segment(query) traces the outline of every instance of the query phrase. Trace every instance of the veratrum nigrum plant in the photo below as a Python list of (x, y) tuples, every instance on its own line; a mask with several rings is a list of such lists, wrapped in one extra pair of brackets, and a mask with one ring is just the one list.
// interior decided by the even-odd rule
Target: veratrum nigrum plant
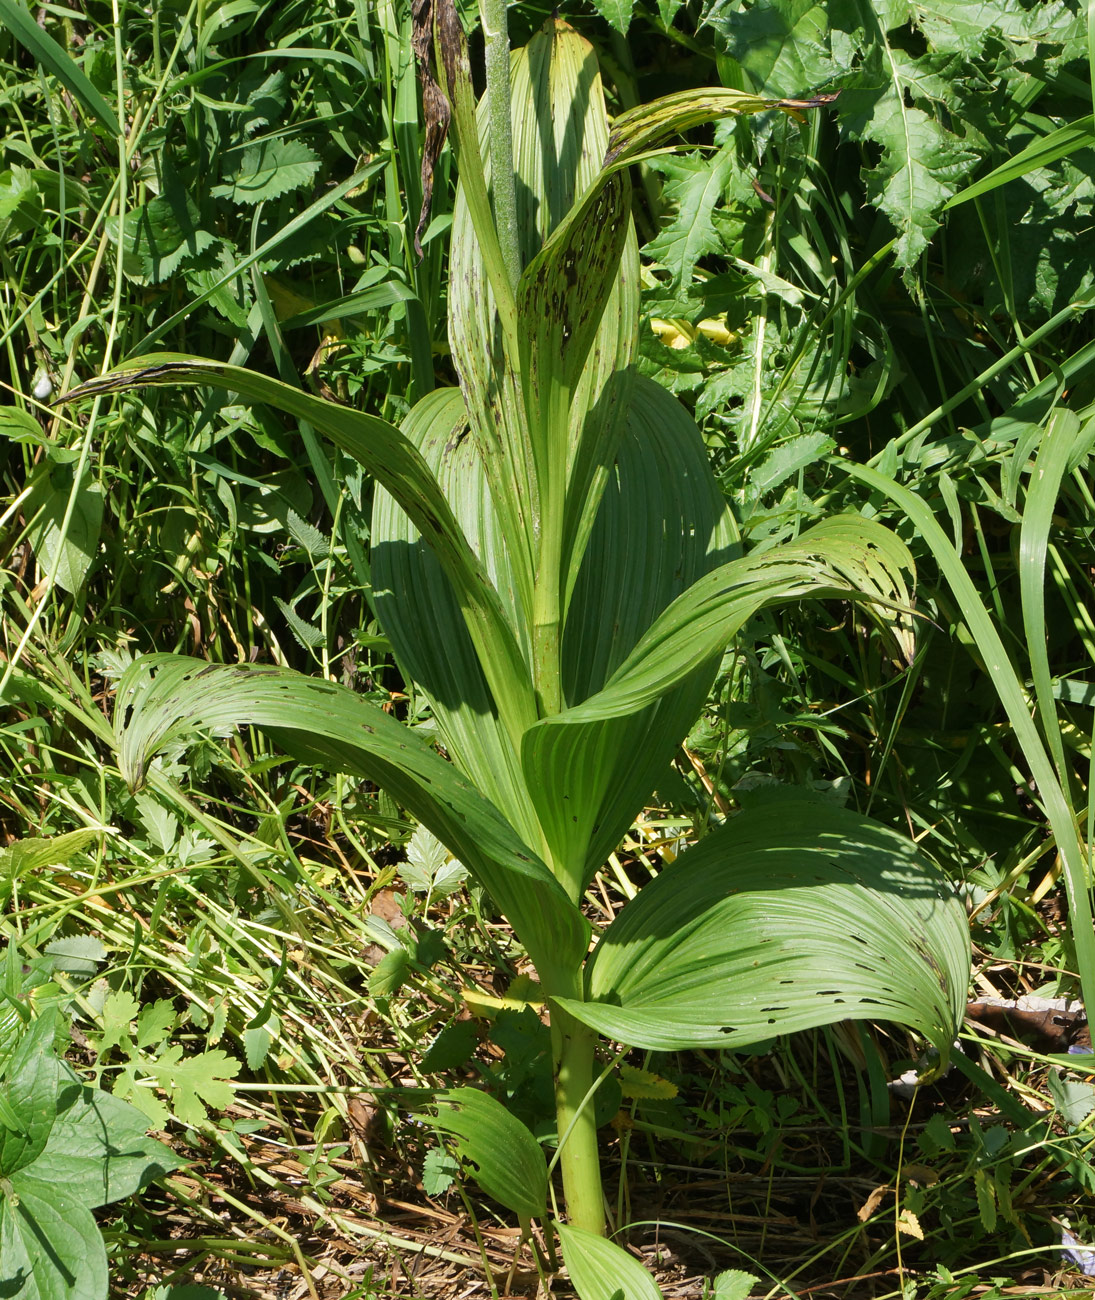
[[(970, 946), (963, 912), (938, 873), (906, 838), (851, 811), (797, 796), (734, 815), (660, 873), (595, 937), (581, 907), (583, 892), (645, 804), (701, 710), (724, 649), (760, 608), (800, 598), (851, 598), (871, 614), (899, 661), (911, 655), (910, 555), (890, 530), (856, 513), (827, 518), (793, 541), (744, 553), (695, 424), (672, 396), (634, 371), (640, 276), (627, 165), (673, 131), (727, 114), (808, 107), (719, 89), (676, 94), (608, 122), (594, 50), (562, 21), (552, 18), (524, 49), (503, 59), (477, 112), (459, 20), (448, 3), (420, 16), (422, 47), (442, 84), (426, 78), (431, 113), (450, 118), (460, 177), (452, 230), (449, 336), (461, 386), (430, 392), (398, 427), (242, 369), (177, 355), (146, 357), (81, 392), (163, 382), (217, 386), (311, 424), (366, 467), (378, 482), (370, 556), (376, 610), (404, 673), (429, 698), (447, 759), (401, 723), (339, 685), (272, 667), (209, 665), (169, 655), (138, 660), (119, 685), (115, 724), (121, 770), (137, 786), (158, 749), (201, 728), (261, 727), (296, 756), (377, 781), (431, 829), (483, 885), (535, 964), (551, 1021), (565, 1207), (564, 1249), (575, 1281), (599, 1254), (605, 1221), (591, 1088), (599, 1039), (655, 1050), (740, 1047), (783, 1033), (846, 1019), (889, 1019), (920, 1032), (945, 1055), (966, 999)], [(527, 1163), (480, 1164), (481, 1181), (525, 1216), (544, 1211), (547, 1171), (534, 1142)], [(469, 1143), (491, 1108), (453, 1096), (438, 1122)], [(522, 1145), (499, 1120), (495, 1139)], [(491, 161), (514, 185), (492, 185)]]

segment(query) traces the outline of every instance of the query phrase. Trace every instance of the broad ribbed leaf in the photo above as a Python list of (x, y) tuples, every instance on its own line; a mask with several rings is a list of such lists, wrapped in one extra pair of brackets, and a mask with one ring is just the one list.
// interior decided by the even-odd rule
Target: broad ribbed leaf
[(554, 1226), (558, 1232), (568, 1273), (580, 1300), (662, 1300), (662, 1293), (650, 1273), (632, 1256), (617, 1244), (589, 1231), (556, 1222)]
[[(449, 756), (529, 843), (538, 844), (540, 835), (525, 787), (515, 746), (520, 735), (511, 737), (498, 713), (448, 578), (410, 520), (386, 491), (378, 488), (374, 500), (371, 559), (375, 609), (405, 674), (428, 695)], [(402, 426), (437, 478), (463, 530), (499, 592), (506, 613), (525, 646), (527, 639), (507, 555), (490, 497), (477, 444), (468, 434), (466, 413), (459, 389), (436, 390), (416, 406)]]
[(861, 601), (891, 639), (895, 654), (907, 662), (912, 656), (911, 599), (905, 576), (913, 571), (912, 558), (903, 543), (883, 525), (858, 515), (842, 515), (823, 521), (794, 541), (726, 563), (695, 582), (656, 620), (601, 692), (560, 716), (540, 722), (538, 729), (626, 715), (656, 700), (730, 642), (751, 615), (763, 607), (793, 599), (834, 597)]
[(485, 1193), (523, 1218), (540, 1217), (546, 1209), (548, 1180), (546, 1162), (543, 1151), (528, 1128), (492, 1096), (477, 1089), (464, 1087), (446, 1090), (437, 1094), (438, 1114), (425, 1122), (457, 1139), (455, 1144), (460, 1157), (472, 1165), (475, 1178)]
[[(604, 565), (604, 587), (591, 577), (591, 591), (580, 591), (585, 621), (567, 629), (567, 659), (572, 675), (585, 660), (612, 677), (597, 691), (597, 676), (579, 679), (595, 693), (566, 711), (537, 723), (522, 740), (522, 763), (555, 865), (573, 895), (575, 881), (584, 886), (633, 819), (698, 714), (721, 653), (749, 618), (764, 606), (810, 596), (859, 597), (898, 605), (899, 630), (909, 601), (901, 567), (912, 567), (905, 547), (883, 527), (854, 515), (825, 522), (797, 541), (724, 564), (698, 579), (661, 614), (643, 602), (669, 598), (678, 555), (667, 546), (668, 537), (689, 537), (683, 517), (657, 513), (666, 504), (657, 487), (659, 477), (685, 492), (691, 476), (679, 452), (676, 465), (646, 463), (620, 496), (617, 515), (609, 518), (603, 552), (591, 543), (588, 568), (591, 575)], [(619, 618), (626, 633), (634, 628), (620, 602), (630, 599), (653, 623), (629, 653), (622, 637), (606, 652), (597, 635), (598, 618), (610, 627), (609, 611)], [(693, 492), (715, 489), (706, 461), (692, 460)], [(710, 566), (701, 541), (679, 574), (682, 581)], [(627, 655), (615, 672), (616, 653)]]
[[(620, 433), (638, 322), (638, 252), (632, 224), (623, 199), (626, 177), (611, 203), (619, 219), (612, 228), (578, 220), (548, 252), (543, 247), (593, 182), (608, 142), (608, 124), (595, 56), (589, 44), (561, 20), (553, 19), (514, 57), (511, 82), (520, 261), (526, 271), (519, 292), (525, 374), (519, 377), (508, 365), (506, 324), (498, 317), (470, 197), (459, 186), (454, 210), (450, 294), (450, 341), (476, 438), (482, 451), (493, 496), (514, 554), (515, 574), (528, 611), (541, 533), (543, 479), (547, 463), (562, 467), (571, 485), (564, 525), (569, 550), (580, 547), (592, 523), (597, 493), (607, 474)], [(604, 265), (605, 271), (579, 279), (564, 247)], [(564, 478), (557, 469), (552, 486), (558, 502)], [(487, 135), (485, 103), (479, 113), (481, 140)], [(582, 323), (593, 325), (592, 342)]]
[[(629, 412), (628, 432), (620, 448), (617, 467), (604, 495), (572, 601), (563, 642), (563, 681), (566, 701), (577, 703), (598, 692), (661, 613), (690, 584), (735, 553), (731, 518), (712, 474), (699, 431), (679, 403), (652, 381), (639, 380)], [(521, 747), (524, 770), (558, 872), (576, 897), (634, 820), (701, 708), (715, 667), (710, 656), (660, 699), (627, 717), (594, 723), (582, 729), (534, 727)]]
[(407, 727), (343, 687), (276, 667), (213, 665), (172, 655), (153, 655), (137, 661), (119, 682), (115, 729), (120, 771), (132, 788), (140, 785), (151, 760), (162, 747), (206, 729), (224, 735), (245, 724), (260, 727), (299, 759), (374, 780), (414, 813), (471, 871), (509, 919), (543, 977), (557, 969), (571, 970), (587, 951), (589, 927), (539, 858), (523, 843), (505, 819), (473, 786)]
[(452, 582), (466, 624), (498, 701), (516, 721), (534, 717), (531, 689), (525, 662), (496, 592), (456, 519), (431, 470), (411, 441), (396, 427), (383, 420), (318, 398), (282, 382), (236, 366), (172, 354), (157, 354), (123, 366), (66, 394), (65, 400), (148, 385), (205, 385), (241, 394), (310, 424), (359, 462), (395, 497), (419, 530), (429, 537), (432, 550)]
[(855, 813), (814, 800), (779, 800), (738, 815), (665, 870), (628, 903), (600, 940), (587, 971), (588, 1002), (562, 1001), (568, 1012), (615, 1040), (658, 1051), (708, 1046), (742, 1047), (773, 1036), (846, 1019), (891, 1020), (921, 1032), (946, 1057), (965, 1008), (970, 967), (970, 944), (964, 912), (942, 876), (907, 838)]

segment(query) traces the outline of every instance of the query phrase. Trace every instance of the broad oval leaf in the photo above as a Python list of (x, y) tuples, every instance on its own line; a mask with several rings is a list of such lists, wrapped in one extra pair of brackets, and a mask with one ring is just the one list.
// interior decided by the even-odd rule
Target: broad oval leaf
[(524, 844), (504, 817), (461, 775), (407, 727), (344, 687), (283, 669), (248, 665), (213, 665), (175, 655), (152, 655), (136, 661), (119, 682), (114, 725), (121, 773), (132, 788), (140, 784), (154, 755), (169, 742), (188, 739), (202, 729), (228, 735), (238, 726), (253, 725), (262, 728), (298, 759), (375, 780), (411, 811), (469, 868), (513, 925), (542, 976), (573, 969), (587, 951), (590, 927), (540, 859)]
[(847, 1019), (891, 1020), (923, 1033), (946, 1058), (965, 1009), (970, 968), (970, 943), (964, 911), (940, 873), (907, 838), (855, 813), (811, 799), (777, 800), (736, 816), (667, 868), (630, 901), (602, 937), (588, 966), (587, 1001), (559, 1000), (572, 1015), (617, 1041), (654, 1050), (745, 1046), (773, 1036)]
[(559, 1236), (568, 1273), (580, 1300), (662, 1300), (662, 1292), (648, 1271), (632, 1256), (616, 1243), (584, 1229), (557, 1223), (555, 1228)]
[(912, 654), (910, 578), (914, 568), (910, 552), (895, 534), (874, 520), (851, 514), (826, 519), (795, 540), (730, 561), (697, 580), (657, 619), (602, 690), (560, 716), (540, 722), (540, 727), (626, 715), (655, 701), (731, 641), (746, 621), (761, 608), (794, 599), (829, 597), (861, 601), (891, 639), (895, 654), (907, 662)]
[[(606, 488), (571, 604), (563, 640), (563, 680), (566, 700), (576, 704), (599, 692), (657, 617), (690, 584), (737, 552), (731, 515), (711, 471), (699, 431), (679, 403), (649, 379), (639, 379), (628, 414), (628, 431), (620, 447), (615, 471)], [(552, 727), (533, 727), (522, 741), (522, 763), (556, 869), (576, 898), (630, 825), (701, 708), (715, 670), (710, 656), (660, 697), (627, 717), (595, 720), (568, 728), (564, 712)]]
[(108, 1267), (104, 1242), (91, 1212), (62, 1187), (40, 1183), (17, 1174), (13, 1180), (11, 1196), (0, 1190), (0, 1295), (17, 1297), (21, 1300), (104, 1300), (108, 1292)]
[(455, 1137), (458, 1154), (473, 1167), (474, 1177), (485, 1193), (523, 1218), (540, 1217), (546, 1209), (548, 1181), (546, 1160), (542, 1149), (528, 1128), (492, 1096), (478, 1089), (465, 1087), (446, 1090), (437, 1094), (438, 1114), (426, 1121), (434, 1127)]

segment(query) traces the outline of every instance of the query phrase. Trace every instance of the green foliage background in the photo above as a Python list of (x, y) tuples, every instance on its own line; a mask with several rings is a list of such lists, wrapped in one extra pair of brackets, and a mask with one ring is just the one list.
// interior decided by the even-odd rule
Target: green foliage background
[[(176, 752), (168, 770), (191, 794), (162, 785), (131, 797), (111, 759), (106, 722), (114, 682), (134, 652), (177, 648), (214, 660), (284, 662), (346, 681), (429, 733), (429, 712), (396, 673), (372, 613), (366, 547), (372, 488), (350, 461), (262, 410), (150, 389), (80, 414), (50, 411), (47, 398), (140, 352), (167, 347), (248, 365), (396, 420), (429, 389), (451, 383), (443, 284), (453, 176), (443, 154), (421, 264), (410, 245), (420, 203), (418, 96), (405, 5), (240, 4), (53, 9), (0, 33), (0, 404), (1, 813), (4, 938), (56, 972), (33, 996), (62, 1002), (88, 1042), (80, 1067), (186, 1135), (212, 1177), (225, 1161), (256, 1161), (246, 1125), (284, 1122), (273, 1109), (217, 1119), (237, 1080), (324, 1089), (402, 1084), (384, 1052), (414, 1053), (457, 1025), (454, 965), (516, 959), (499, 936), (464, 924), (484, 903), (475, 894), (439, 913), (443, 863), (401, 853), (413, 825), (387, 796), (291, 766), (252, 736)], [(1040, 722), (1087, 843), (1095, 636), (1092, 620), (1092, 209), (1091, 28), (1080, 3), (899, 4), (870, 0), (625, 4), (563, 7), (597, 49), (617, 112), (678, 87), (719, 83), (786, 98), (839, 91), (833, 104), (791, 123), (776, 113), (697, 133), (688, 151), (648, 159), (636, 173), (644, 272), (642, 368), (692, 405), (748, 546), (769, 546), (862, 492), (844, 466), (867, 463), (917, 494), (953, 540), (1033, 701), (1045, 682), (1056, 723)], [(671, 844), (779, 783), (806, 786), (913, 833), (967, 891), (989, 981), (1002, 992), (1075, 993), (1073, 946), (1043, 905), (1055, 892), (1056, 854), (1017, 742), (958, 603), (903, 515), (880, 494), (873, 503), (921, 556), (921, 649), (912, 671), (896, 678), (839, 609), (759, 616), (724, 666), (707, 710), (609, 891)], [(932, 1234), (923, 1255), (948, 1268), (967, 1266), (971, 1221), (1004, 1253), (1052, 1237), (1049, 1216), (1071, 1200), (1034, 1159), (1021, 1120), (1009, 1136), (919, 1139), (924, 1160), (939, 1159), (940, 1192), (905, 1191)], [(1045, 507), (1045, 633), (1035, 655), (1021, 622), (1033, 454), (1061, 410), (1078, 418), (1056, 498)], [(659, 1117), (694, 1133), (717, 1111), (773, 1128), (754, 1076), (731, 1065), (712, 1104)], [(540, 1084), (517, 1069), (535, 1030), (499, 1017), (503, 1086), (534, 1121)], [(297, 1103), (316, 1142), (352, 1134), (346, 1095)], [(414, 939), (370, 909), (402, 877)], [(1022, 174), (965, 202), (964, 190), (1025, 149)], [(547, 10), (522, 3), (511, 14), (515, 44), (542, 22)], [(110, 1244), (124, 1286), (137, 1238), (120, 1226)], [(382, 979), (362, 980), (362, 946), (388, 951)], [(457, 1052), (412, 1081), (427, 1085), (474, 1058)], [(1046, 1075), (1021, 1053), (1006, 1063), (1044, 1093)], [(337, 1170), (317, 1149), (307, 1176), (320, 1192)], [(31, 836), (57, 839), (46, 859), (17, 850)], [(853, 1105), (880, 1106), (877, 1079)], [(780, 1069), (803, 1073), (793, 1047)]]

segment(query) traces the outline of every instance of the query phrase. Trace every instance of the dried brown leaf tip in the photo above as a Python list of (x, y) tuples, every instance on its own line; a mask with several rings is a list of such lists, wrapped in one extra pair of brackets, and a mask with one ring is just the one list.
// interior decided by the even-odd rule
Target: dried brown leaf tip
[(414, 239), (414, 247), (420, 261), (424, 255), (420, 240), (429, 216), (432, 199), (434, 169), (447, 135), (451, 113), (449, 102), (436, 79), (433, 43), (434, 0), (414, 0), (412, 7), (412, 48), (415, 56), (422, 93), (423, 113), (426, 127), (421, 166), (422, 205)]

